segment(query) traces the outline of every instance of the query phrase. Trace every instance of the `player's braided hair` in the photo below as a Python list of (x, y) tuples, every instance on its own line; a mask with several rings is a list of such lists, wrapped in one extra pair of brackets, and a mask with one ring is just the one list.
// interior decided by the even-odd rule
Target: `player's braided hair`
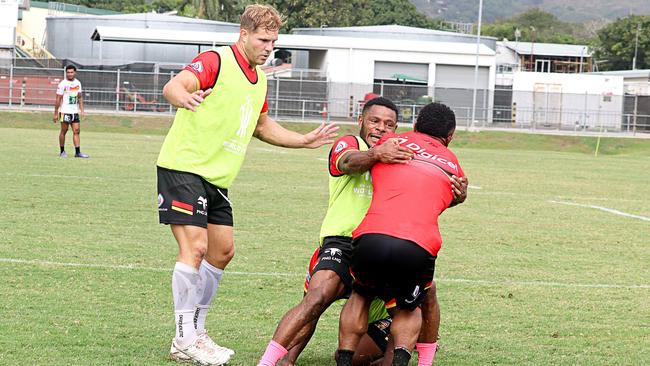
[(362, 111), (362, 115), (366, 115), (365, 114), (369, 108), (375, 105), (377, 105), (385, 107), (390, 109), (394, 111), (396, 116), (396, 120), (398, 119), (399, 115), (397, 106), (389, 99), (384, 97), (379, 96), (372, 99), (371, 99), (364, 104)]
[(416, 131), (427, 134), (434, 137), (445, 138), (449, 137), (456, 126), (456, 121), (454, 112), (446, 105), (439, 103), (431, 103), (422, 108), (418, 115), (415, 126)]

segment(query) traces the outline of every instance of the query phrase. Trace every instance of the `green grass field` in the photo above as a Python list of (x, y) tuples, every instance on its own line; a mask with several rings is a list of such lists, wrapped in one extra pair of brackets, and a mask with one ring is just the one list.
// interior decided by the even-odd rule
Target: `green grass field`
[[(442, 311), (441, 346), (435, 365), (650, 365), (650, 140), (602, 139), (600, 156), (594, 158), (595, 139), (484, 132), (460, 133), (452, 145), (472, 185), (466, 203), (445, 212), (440, 220), (444, 243), (435, 267)], [(169, 119), (90, 116), (82, 125), (82, 148), (92, 159), (58, 159), (57, 127), (49, 122), (50, 114), (2, 112), (0, 155), (0, 276), (0, 365), (174, 365), (166, 359), (174, 329), (170, 282), (177, 246), (168, 228), (157, 223), (155, 176), (155, 162)], [(234, 204), (237, 254), (227, 270), (207, 324), (214, 339), (238, 352), (228, 365), (254, 366), (284, 312), (300, 300), (306, 264), (317, 242), (320, 222), (325, 212), (327, 197), (326, 149), (304, 151), (280, 149), (254, 140), (249, 149), (247, 160), (230, 193)], [(314, 338), (299, 360), (300, 365), (333, 365), (340, 305), (336, 304), (324, 315)], [(289, 126), (303, 130), (313, 126), (298, 124)]]

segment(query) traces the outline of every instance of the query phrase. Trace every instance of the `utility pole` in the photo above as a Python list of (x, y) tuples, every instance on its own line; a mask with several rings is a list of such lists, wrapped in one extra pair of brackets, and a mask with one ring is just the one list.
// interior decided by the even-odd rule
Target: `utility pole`
[[(475, 121), (476, 109), (476, 101), (478, 82), (479, 60), (480, 42), (481, 32), (482, 12), (482, 8), (483, 0), (480, 0), (479, 3), (478, 20), (478, 24), (476, 42), (476, 54), (474, 74), (474, 83), (472, 103), (471, 120), (471, 124), (473, 125)], [(484, 89), (484, 93), (488, 90)]]
[(632, 70), (636, 70), (636, 64), (638, 48), (638, 39), (641, 26), (641, 23), (638, 23), (637, 26), (636, 34), (635, 39), (635, 50), (632, 65)]

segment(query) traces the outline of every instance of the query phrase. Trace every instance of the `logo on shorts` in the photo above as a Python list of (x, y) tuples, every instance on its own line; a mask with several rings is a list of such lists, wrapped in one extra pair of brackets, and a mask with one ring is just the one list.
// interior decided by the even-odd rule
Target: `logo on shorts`
[(348, 146), (346, 142), (342, 141), (340, 141), (337, 145), (334, 150), (335, 153), (338, 153)]
[(203, 207), (203, 210), (197, 209), (197, 213), (202, 215), (207, 216), (207, 211), (206, 213), (207, 207), (207, 199), (202, 196), (200, 196), (197, 201), (197, 204)]
[(203, 66), (201, 61), (196, 61), (198, 62), (191, 63), (190, 66), (191, 68), (200, 73), (203, 71)]
[(329, 255), (334, 256), (341, 256), (342, 254), (342, 253), (341, 249), (335, 248), (327, 248), (329, 249), (325, 249), (324, 253), (326, 254), (329, 253)]
[(412, 295), (413, 299), (412, 300), (406, 299), (405, 300), (406, 303), (413, 303), (417, 298), (420, 293), (420, 290), (419, 285), (416, 285), (414, 290), (411, 295)]
[(164, 198), (162, 194), (160, 193), (159, 192), (157, 200), (158, 208), (160, 208), (164, 202)]

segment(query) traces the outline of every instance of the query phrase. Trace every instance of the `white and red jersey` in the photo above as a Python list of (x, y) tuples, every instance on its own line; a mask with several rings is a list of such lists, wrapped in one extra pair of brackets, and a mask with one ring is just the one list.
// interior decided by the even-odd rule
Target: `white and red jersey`
[(462, 178), (464, 174), (455, 155), (439, 141), (425, 134), (414, 132), (407, 132), (400, 134), (386, 134), (377, 142), (377, 146), (391, 138), (397, 138), (401, 146), (411, 149), (415, 154), (412, 161), (407, 164), (394, 164), (376, 163), (371, 170), (373, 189), (372, 201), (364, 219), (353, 233), (354, 238), (364, 234), (383, 234), (415, 242), (435, 257), (441, 246), (442, 241), (438, 225), (438, 216), (449, 206), (453, 199), (450, 176), (455, 175)]
[(79, 99), (82, 92), (81, 84), (76, 78), (72, 80), (65, 79), (60, 82), (57, 87), (57, 95), (62, 96), (62, 101), (59, 107), (59, 112), (66, 114), (77, 114), (80, 112), (79, 105)]

